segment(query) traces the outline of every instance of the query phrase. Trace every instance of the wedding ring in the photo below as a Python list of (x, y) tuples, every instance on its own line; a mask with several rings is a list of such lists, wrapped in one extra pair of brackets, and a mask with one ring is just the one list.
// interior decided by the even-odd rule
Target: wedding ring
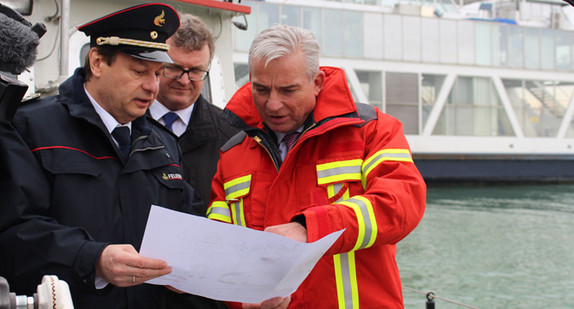
[(132, 276), (132, 281), (134, 285), (136, 282), (136, 276), (134, 276), (136, 275)]

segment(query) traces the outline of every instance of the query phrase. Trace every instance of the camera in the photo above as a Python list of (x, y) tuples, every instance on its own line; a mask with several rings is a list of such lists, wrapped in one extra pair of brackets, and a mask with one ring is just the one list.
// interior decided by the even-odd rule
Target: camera
[[(45, 24), (37, 23), (33, 25), (25, 19), (16, 11), (5, 5), (0, 4), (0, 36), (2, 39), (0, 42), (0, 122), (5, 123), (10, 122), (23, 97), (28, 87), (27, 85), (14, 78), (33, 64), (36, 58), (39, 39), (45, 34), (46, 30)], [(10, 73), (10, 77), (1, 73)]]

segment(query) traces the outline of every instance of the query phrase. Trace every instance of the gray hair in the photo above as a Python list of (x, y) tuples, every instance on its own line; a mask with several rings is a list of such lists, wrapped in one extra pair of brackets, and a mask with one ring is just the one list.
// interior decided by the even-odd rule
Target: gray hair
[(179, 13), (180, 25), (178, 29), (171, 38), (176, 47), (182, 47), (194, 51), (201, 50), (206, 43), (208, 45), (210, 54), (210, 61), (214, 58), (215, 46), (213, 36), (211, 32), (203, 21), (199, 18), (193, 15), (186, 13)]
[(271, 27), (259, 33), (254, 39), (250, 48), (248, 62), (250, 70), (253, 60), (265, 60), (265, 67), (272, 60), (290, 55), (300, 50), (304, 53), (306, 59), (307, 71), (310, 81), (313, 81), (315, 77), (319, 72), (320, 47), (313, 33), (309, 30), (293, 26), (276, 24)]

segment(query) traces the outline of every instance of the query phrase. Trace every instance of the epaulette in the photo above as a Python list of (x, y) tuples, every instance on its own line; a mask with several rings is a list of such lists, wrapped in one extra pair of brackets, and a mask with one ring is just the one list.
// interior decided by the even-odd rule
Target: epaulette
[(369, 104), (361, 103), (356, 103), (357, 111), (359, 115), (360, 119), (364, 120), (365, 122), (359, 125), (356, 126), (360, 127), (363, 126), (369, 122), (378, 118), (377, 113), (375, 106)]
[(237, 145), (238, 145), (243, 141), (246, 136), (247, 135), (245, 131), (241, 131), (229, 139), (220, 149), (223, 152), (225, 152), (230, 149)]
[(23, 104), (27, 103), (31, 103), (35, 102), (39, 100), (41, 96), (41, 94), (37, 93), (32, 93), (34, 94), (27, 95), (22, 99), (21, 103)]
[(37, 102), (41, 99), (41, 95), (37, 93), (29, 95), (28, 95), (22, 98), (20, 105), (25, 105), (32, 104)]

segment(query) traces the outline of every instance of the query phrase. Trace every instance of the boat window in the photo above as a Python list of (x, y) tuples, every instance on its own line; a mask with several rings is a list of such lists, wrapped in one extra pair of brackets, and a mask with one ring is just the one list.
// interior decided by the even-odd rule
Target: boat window
[(400, 120), (403, 124), (405, 134), (419, 134), (419, 74), (415, 73), (386, 72), (385, 77), (385, 107), (384, 111), (389, 114)]
[(404, 36), (402, 32), (402, 27), (396, 25), (400, 25), (402, 20), (401, 16), (397, 15), (385, 14), (383, 19), (384, 51), (384, 58), (392, 60), (402, 60), (402, 41)]
[(282, 6), (281, 7), (281, 16), (280, 16), (282, 25), (283, 24), (290, 25), (294, 26), (301, 27), (301, 6), (284, 5)]
[(457, 57), (457, 52), (458, 48), (457, 41), (452, 38), (456, 38), (457, 32), (457, 21), (453, 20), (440, 19), (439, 22), (440, 44), (440, 62), (442, 63), (449, 64), (456, 63)]
[(475, 40), (474, 35), (475, 33), (474, 26), (477, 22), (469, 21), (458, 21), (457, 37), (458, 39), (458, 64), (467, 64), (471, 65), (475, 64)]
[(558, 30), (554, 32), (556, 36), (555, 41), (556, 46), (555, 49), (556, 69), (566, 71), (570, 70), (574, 68), (572, 60), (574, 53), (572, 53), (572, 47), (574, 40), (574, 33), (567, 31)]
[(495, 66), (505, 67), (508, 66), (509, 59), (511, 56), (509, 53), (509, 41), (508, 37), (509, 35), (509, 26), (505, 25), (500, 25), (496, 24), (498, 25), (493, 26), (492, 49), (492, 65)]
[(540, 45), (541, 47), (540, 40), (539, 29), (535, 28), (531, 28), (527, 27), (528, 28), (524, 28), (525, 44), (524, 54), (525, 60), (525, 67), (528, 69), (540, 69)]
[(422, 56), (422, 61), (426, 62), (435, 63), (439, 63), (439, 26), (438, 19), (434, 18), (421, 18), (421, 32)]
[(360, 12), (349, 11), (345, 11), (344, 13), (344, 55), (350, 57), (363, 57), (363, 14)]
[(367, 97), (369, 104), (374, 105), (378, 107), (383, 111), (383, 105), (382, 107), (383, 99), (382, 101), (383, 92), (382, 88), (383, 84), (382, 79), (382, 72), (378, 71), (371, 71), (355, 70), (356, 74), (358, 78), (363, 92)]
[(344, 30), (343, 23), (343, 10), (325, 9), (323, 10), (324, 18), (324, 24), (326, 25), (324, 34), (325, 38), (323, 42), (323, 54), (329, 56), (343, 56), (343, 38), (342, 34)]
[(491, 51), (492, 49), (491, 29), (492, 23), (486, 22), (477, 22), (475, 26), (475, 38), (476, 64), (481, 65), (485, 65), (490, 66), (492, 62), (492, 55)]
[(422, 111), (422, 120), (423, 128), (426, 124), (429, 116), (437, 100), (438, 95), (444, 83), (446, 77), (445, 75), (423, 74), (422, 75), (421, 93)]
[(252, 14), (245, 15), (247, 22), (248, 26), (246, 30), (241, 30), (234, 27), (234, 34), (235, 50), (240, 51), (248, 51), (252, 41), (255, 36), (258, 32), (257, 14), (255, 12), (258, 8), (255, 2), (246, 1), (245, 5), (251, 6)]
[(492, 82), (489, 78), (479, 77), (458, 77), (454, 84), (432, 135), (482, 136), (513, 136), (515, 135), (507, 115)]
[(541, 62), (541, 68), (545, 70), (554, 70), (555, 66), (555, 60), (554, 56), (555, 44), (554, 31), (550, 29), (541, 29), (541, 44), (540, 48), (541, 56), (540, 58)]
[(509, 33), (508, 37), (509, 45), (509, 49), (508, 66), (515, 68), (522, 68), (524, 61), (524, 40), (523, 29), (518, 26), (509, 26)]
[[(566, 113), (566, 110), (572, 99), (574, 92), (574, 85), (571, 83), (551, 81), (531, 80), (520, 80), (504, 79), (503, 83), (516, 115), (526, 137), (553, 137), (557, 136), (560, 125)], [(571, 134), (572, 127), (570, 125), (566, 134)]]
[(280, 22), (279, 13), (279, 6), (274, 4), (264, 3), (259, 3), (258, 29), (257, 33), (269, 27)]
[(403, 60), (410, 61), (414, 61), (419, 62), (421, 59), (421, 18), (412, 16), (404, 16), (403, 19), (403, 25), (402, 23), (404, 33), (403, 42), (404, 46), (403, 53)]
[(239, 88), (245, 84), (249, 81), (249, 69), (247, 64), (235, 63), (234, 66), (234, 70), (235, 80), (237, 88)]
[(317, 8), (307, 7), (303, 7), (303, 28), (312, 31), (320, 45), (322, 45), (323, 38), (322, 27), (322, 20), (321, 9)]

